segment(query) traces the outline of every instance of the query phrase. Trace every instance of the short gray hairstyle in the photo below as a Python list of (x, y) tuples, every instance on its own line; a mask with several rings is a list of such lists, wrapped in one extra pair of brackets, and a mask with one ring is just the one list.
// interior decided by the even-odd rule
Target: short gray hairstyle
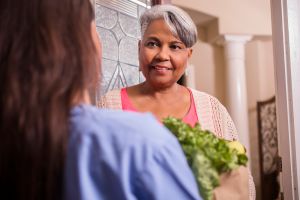
[(164, 5), (157, 5), (152, 7), (144, 12), (140, 18), (141, 37), (142, 36), (143, 37), (145, 32), (149, 25), (153, 20), (160, 19), (164, 19), (164, 20), (169, 27), (171, 32), (181, 40), (187, 47), (191, 47), (196, 43), (197, 39), (197, 29), (194, 23), (190, 17), (186, 12), (179, 8), (175, 6), (167, 4), (162, 4)]

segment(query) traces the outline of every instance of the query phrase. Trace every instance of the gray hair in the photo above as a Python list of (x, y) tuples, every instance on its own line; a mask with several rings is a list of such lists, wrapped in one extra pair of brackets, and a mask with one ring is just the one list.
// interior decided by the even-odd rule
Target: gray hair
[(190, 17), (186, 12), (179, 8), (175, 6), (167, 4), (163, 4), (165, 5), (158, 5), (154, 6), (148, 10), (145, 11), (140, 18), (141, 36), (143, 37), (145, 32), (149, 25), (153, 20), (160, 19), (164, 19), (164, 20), (169, 27), (171, 32), (181, 40), (187, 47), (191, 47), (196, 43), (197, 39), (197, 29), (194, 23)]

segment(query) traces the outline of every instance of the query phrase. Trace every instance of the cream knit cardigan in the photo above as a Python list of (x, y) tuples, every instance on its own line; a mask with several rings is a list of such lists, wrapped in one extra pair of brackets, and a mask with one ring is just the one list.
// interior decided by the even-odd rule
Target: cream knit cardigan
[[(212, 131), (217, 136), (224, 139), (229, 140), (238, 140), (237, 131), (233, 122), (229, 114), (224, 106), (214, 97), (206, 93), (202, 92), (189, 88), (192, 92), (199, 121), (202, 128), (203, 129)], [(97, 106), (101, 108), (118, 109), (122, 109), (121, 94), (120, 90), (112, 90), (105, 95), (97, 102)], [(254, 200), (256, 196), (254, 182), (249, 170), (249, 199)]]

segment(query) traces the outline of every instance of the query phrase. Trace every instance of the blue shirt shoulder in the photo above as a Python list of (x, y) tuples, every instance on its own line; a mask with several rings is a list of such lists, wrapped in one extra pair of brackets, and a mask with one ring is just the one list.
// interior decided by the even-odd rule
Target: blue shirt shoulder
[(73, 108), (70, 119), (70, 134), (67, 155), (66, 170), (66, 195), (67, 199), (141, 199), (165, 199), (169, 198), (176, 199), (200, 199), (195, 181), (176, 138), (160, 124), (156, 120), (152, 115), (146, 114), (98, 109), (92, 106), (86, 105), (81, 105)]

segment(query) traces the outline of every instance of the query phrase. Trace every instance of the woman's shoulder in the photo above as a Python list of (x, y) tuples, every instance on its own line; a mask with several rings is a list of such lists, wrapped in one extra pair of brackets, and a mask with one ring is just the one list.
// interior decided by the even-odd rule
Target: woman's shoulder
[(97, 107), (101, 108), (118, 109), (122, 109), (121, 98), (121, 89), (113, 89), (115, 90), (108, 91), (105, 95), (101, 96), (99, 100), (97, 102)]
[[(214, 96), (202, 91), (197, 90), (190, 88), (189, 89), (192, 93), (196, 107), (198, 107), (198, 109), (202, 109), (202, 110), (206, 108), (213, 107), (218, 108), (222, 110), (226, 110), (225, 106), (221, 103), (219, 99), (215, 97)], [(199, 108), (200, 107), (202, 108)]]
[(210, 130), (215, 133), (218, 137), (221, 137), (230, 140), (236, 139), (238, 138), (236, 128), (225, 106), (215, 97), (209, 94), (194, 89), (190, 89), (192, 92), (195, 104), (196, 110), (199, 120), (200, 123), (204, 129)]
[(192, 93), (194, 98), (197, 99), (208, 99), (212, 101), (216, 101), (218, 103), (222, 105), (222, 103), (215, 97), (214, 96), (202, 91), (197, 90), (192, 88), (188, 88)]
[(120, 93), (122, 89), (114, 89), (112, 90), (107, 92), (104, 96), (108, 98), (115, 98), (120, 96)]

